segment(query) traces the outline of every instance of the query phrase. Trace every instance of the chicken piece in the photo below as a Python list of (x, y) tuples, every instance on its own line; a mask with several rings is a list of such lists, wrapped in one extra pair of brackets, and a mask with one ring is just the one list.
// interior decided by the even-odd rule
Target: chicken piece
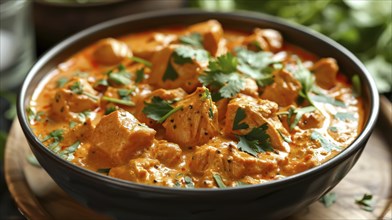
[(257, 84), (255, 80), (250, 78), (245, 78), (245, 85), (243, 90), (241, 90), (241, 93), (254, 97), (258, 97), (258, 88)]
[(58, 120), (65, 120), (70, 118), (77, 119), (77, 114), (73, 113), (78, 113), (89, 110), (93, 110), (97, 108), (100, 102), (95, 98), (94, 98), (97, 94), (95, 90), (91, 86), (85, 79), (77, 78), (73, 78), (66, 84), (65, 84), (63, 88), (59, 88), (55, 95), (55, 99), (51, 102), (51, 115), (53, 119)]
[(92, 55), (94, 60), (100, 64), (105, 65), (109, 65), (109, 66), (118, 64), (126, 57), (132, 56), (132, 53), (126, 44), (122, 42), (112, 38), (105, 38), (107, 39), (100, 40), (97, 44), (96, 49), (94, 50)]
[(225, 42), (223, 38), (223, 29), (221, 25), (218, 21), (214, 20), (208, 20), (208, 21), (196, 24), (189, 27), (188, 29), (190, 33), (196, 32), (201, 34), (203, 39), (203, 45), (206, 50), (209, 51), (212, 56), (218, 56), (226, 52), (225, 49)]
[(220, 172), (234, 179), (240, 179), (246, 176), (260, 175), (266, 178), (274, 176), (277, 172), (277, 163), (273, 156), (271, 157), (258, 158), (243, 152), (241, 152), (235, 147), (233, 143), (215, 138), (206, 144), (198, 147), (193, 155), (189, 165), (192, 173), (199, 175), (208, 175), (207, 171)]
[(150, 76), (147, 81), (152, 85), (161, 88), (168, 89), (183, 88), (186, 92), (190, 93), (194, 91), (197, 87), (201, 85), (198, 79), (199, 74), (201, 74), (208, 65), (208, 61), (207, 59), (203, 62), (195, 60), (191, 63), (178, 64), (173, 61), (172, 55), (176, 47), (179, 47), (179, 45), (171, 45), (154, 54), (152, 61), (152, 68)]
[(140, 38), (134, 38), (135, 42), (133, 43), (134, 47), (131, 48), (133, 48), (133, 52), (136, 57), (139, 57), (144, 59), (151, 60), (154, 54), (159, 51), (166, 47), (177, 40), (177, 36), (173, 34), (152, 33), (150, 37), (147, 38), (144, 36)]
[(260, 50), (267, 51), (277, 52), (278, 51), (282, 48), (283, 44), (283, 39), (281, 35), (278, 31), (270, 29), (263, 29), (255, 28), (253, 34), (244, 39), (244, 40), (243, 44), (247, 46), (249, 50), (250, 49), (256, 51)]
[(217, 108), (209, 96), (208, 98), (208, 90), (204, 87), (199, 87), (195, 92), (187, 96), (182, 100), (176, 103), (176, 107), (183, 106), (182, 110), (175, 112), (162, 124), (166, 131), (166, 138), (171, 141), (176, 143), (183, 147), (194, 146), (203, 144), (219, 133), (218, 116)]
[(298, 126), (302, 129), (321, 128), (323, 125), (325, 118), (325, 116), (318, 110), (315, 111), (306, 113), (301, 117), (301, 118), (298, 124)]
[(336, 78), (338, 71), (338, 66), (336, 60), (332, 58), (323, 58), (325, 59), (321, 59), (313, 65), (313, 67), (309, 70), (313, 71), (316, 79), (316, 83), (322, 88), (326, 89), (330, 89), (336, 85)]
[(92, 140), (94, 140), (90, 149), (90, 154), (95, 154), (94, 157), (101, 158), (103, 159), (98, 163), (103, 167), (112, 167), (122, 165), (126, 163), (135, 156), (140, 153), (140, 151), (152, 145), (156, 131), (139, 122), (132, 114), (122, 110), (117, 110), (103, 117), (96, 127), (92, 135)]
[[(226, 121), (224, 129), (224, 133), (228, 135), (234, 134), (235, 135), (245, 135), (249, 133), (252, 129), (260, 126), (266, 123), (268, 126), (266, 133), (270, 136), (271, 144), (274, 149), (289, 152), (289, 145), (283, 140), (282, 135), (286, 136), (290, 136), (287, 131), (283, 126), (276, 114), (278, 109), (278, 105), (274, 102), (266, 100), (253, 98), (249, 96), (244, 95), (240, 95), (240, 96), (231, 100), (228, 105), (226, 115)], [(234, 120), (236, 115), (239, 108), (243, 109), (245, 113), (245, 118), (238, 123), (246, 123), (249, 127), (245, 129), (240, 129), (234, 130)]]
[(88, 118), (84, 123), (79, 123), (74, 127), (70, 128), (65, 132), (64, 133), (63, 138), (62, 145), (67, 146), (69, 146), (73, 144), (77, 141), (84, 142), (89, 142), (90, 138), (92, 135), (94, 128), (92, 124), (91, 119)]
[(227, 98), (223, 98), (216, 102), (216, 104), (218, 112), (218, 119), (219, 123), (222, 123), (223, 125), (226, 116), (227, 106), (229, 102), (229, 99)]
[(144, 102), (145, 102), (149, 103), (154, 96), (159, 97), (162, 99), (167, 101), (176, 99), (177, 100), (183, 99), (187, 94), (183, 89), (179, 88), (175, 89), (169, 90), (162, 89), (158, 89), (153, 91), (149, 94), (143, 99), (139, 102), (137, 103), (135, 111), (135, 116), (139, 121), (144, 123), (151, 127), (156, 127), (157, 123), (151, 119), (147, 118), (145, 114), (142, 112), (145, 106)]
[(293, 74), (283, 69), (282, 70), (278, 70), (274, 72), (274, 82), (270, 85), (266, 86), (260, 98), (276, 102), (279, 106), (284, 107), (293, 104), (297, 100), (299, 93), (302, 88), (301, 84), (293, 75)]
[(137, 158), (129, 161), (129, 163), (125, 165), (112, 168), (109, 173), (109, 177), (110, 176), (135, 182), (147, 184), (151, 184), (156, 183), (158, 179), (161, 179), (162, 171), (163, 167), (160, 165), (159, 161), (155, 159), (143, 158)]
[(180, 147), (177, 144), (165, 141), (166, 140), (158, 140), (160, 141), (156, 141), (155, 145), (151, 149), (151, 157), (158, 160), (163, 164), (168, 167), (174, 167), (178, 165), (182, 160), (182, 151)]

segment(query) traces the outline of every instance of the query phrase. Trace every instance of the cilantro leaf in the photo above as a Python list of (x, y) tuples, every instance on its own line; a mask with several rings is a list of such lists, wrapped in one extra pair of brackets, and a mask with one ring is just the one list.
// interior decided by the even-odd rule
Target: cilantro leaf
[(320, 133), (317, 131), (313, 131), (311, 135), (311, 139), (314, 140), (318, 141), (325, 150), (329, 152), (334, 149), (339, 149), (340, 147), (336, 145), (329, 140)]
[[(109, 82), (111, 82), (111, 84), (127, 85), (131, 84), (132, 80), (131, 82), (130, 76), (131, 76), (129, 72), (127, 72), (126, 67), (122, 64), (121, 64), (116, 67), (116, 68), (111, 70), (107, 73), (108, 75)], [(115, 69), (119, 70), (116, 72), (114, 72)]]
[(333, 192), (331, 192), (324, 195), (324, 196), (319, 199), (319, 202), (323, 203), (325, 207), (329, 207), (336, 202), (336, 194)]
[(117, 107), (115, 106), (110, 106), (105, 109), (105, 113), (103, 114), (107, 115), (117, 110)]
[(130, 100), (130, 96), (134, 90), (135, 89), (119, 89), (117, 92), (120, 97), (121, 100)]
[(70, 80), (66, 77), (62, 77), (60, 78), (56, 81), (57, 85), (57, 88), (61, 88)]
[(141, 68), (136, 71), (136, 76), (135, 83), (139, 83), (143, 81), (145, 78), (144, 68)]
[(356, 204), (357, 204), (361, 207), (360, 208), (366, 211), (370, 211), (369, 212), (373, 211), (374, 207), (373, 206), (373, 200), (372, 202), (373, 196), (370, 194), (364, 194), (362, 198), (360, 199), (355, 200)]
[(200, 33), (195, 32), (188, 35), (181, 36), (179, 39), (180, 43), (187, 45), (189, 45), (198, 48), (203, 48), (203, 41), (202, 37)]
[(258, 153), (268, 151), (273, 152), (274, 150), (271, 145), (270, 141), (270, 137), (266, 132), (267, 128), (268, 130), (268, 126), (266, 123), (256, 128), (253, 128), (248, 134), (243, 136), (238, 136), (237, 134), (237, 138), (239, 138), (239, 142), (237, 146), (240, 150), (248, 153), (256, 157)]
[(245, 110), (242, 108), (238, 108), (236, 112), (236, 114), (234, 120), (232, 129), (234, 130), (238, 130), (245, 129), (249, 128), (249, 125), (245, 123), (242, 123), (240, 124), (241, 121), (246, 118)]
[[(305, 113), (312, 112), (316, 110), (316, 108), (312, 106), (307, 106), (307, 107), (296, 109), (294, 112), (296, 115), (293, 122), (292, 123), (288, 123), (290, 126), (290, 130), (293, 130), (297, 125), (302, 117)], [(291, 122), (291, 118), (289, 119), (288, 117), (289, 122)]]
[(66, 160), (70, 161), (74, 159), (74, 154), (76, 150), (77, 150), (80, 145), (80, 141), (76, 141), (75, 143), (68, 147), (56, 153), (60, 156), (60, 157)]
[(73, 83), (69, 88), (72, 92), (79, 95), (83, 93), (83, 85), (78, 81), (77, 81)]
[(32, 121), (39, 121), (41, 120), (41, 116), (45, 114), (43, 111), (41, 111), (35, 112), (35, 111), (30, 108), (32, 107), (27, 107), (26, 112), (28, 116), (28, 120), (31, 124)]
[(199, 81), (205, 86), (209, 86), (213, 89), (218, 89), (221, 97), (224, 98), (229, 98), (235, 95), (241, 91), (244, 87), (244, 81), (240, 74), (237, 72), (237, 62), (238, 64), (237, 58), (232, 55), (231, 53), (227, 53), (215, 59), (210, 59), (208, 66), (208, 70), (204, 71), (206, 73), (199, 76)]
[(341, 101), (335, 99), (331, 97), (321, 94), (317, 95), (313, 95), (311, 96), (311, 100), (318, 102), (321, 102), (330, 104), (336, 106), (342, 107), (346, 107), (345, 103)]
[(168, 102), (157, 96), (154, 96), (151, 101), (150, 103), (145, 102), (145, 106), (142, 111), (147, 117), (156, 121), (159, 123), (163, 123), (170, 115), (183, 108), (182, 106), (179, 106), (175, 108), (172, 107)]
[(209, 102), (210, 107), (209, 108), (209, 116), (212, 120), (214, 116), (214, 115), (212, 107), (212, 99), (210, 91), (206, 88), (205, 89), (205, 90), (202, 95), (201, 100), (204, 101), (208, 100)]
[(171, 57), (170, 57), (167, 64), (167, 67), (164, 74), (162, 78), (163, 81), (169, 80), (173, 81), (177, 79), (179, 75), (178, 74), (174, 68), (171, 63)]
[(192, 178), (188, 176), (186, 176), (184, 177), (185, 187), (188, 188), (194, 188), (194, 184)]
[(54, 139), (52, 140), (59, 142), (63, 140), (63, 136), (64, 130), (62, 129), (56, 129), (58, 130), (54, 130), (47, 135), (42, 141), (41, 139), (41, 142), (45, 142), (50, 139)]
[(353, 90), (355, 97), (360, 97), (361, 95), (361, 81), (359, 76), (357, 75), (353, 75), (351, 79)]
[(79, 113), (78, 112), (78, 116), (80, 120), (82, 123), (86, 122), (87, 118), (90, 116), (91, 112), (92, 111), (87, 110)]
[(297, 69), (295, 69), (294, 74), (295, 78), (301, 83), (302, 88), (299, 94), (302, 98), (308, 101), (310, 105), (315, 106), (312, 100), (309, 95), (309, 94), (311, 91), (315, 80), (314, 77), (309, 70), (305, 67), (303, 65), (299, 58), (297, 60)]
[(223, 181), (220, 175), (216, 173), (214, 173), (213, 176), (214, 179), (219, 188), (226, 188), (226, 186)]
[(195, 49), (191, 47), (185, 46), (180, 46), (176, 48), (175, 49), (172, 56), (173, 57), (173, 61), (178, 64), (192, 63), (195, 60), (199, 62), (203, 62), (203, 63), (208, 61), (209, 55), (207, 51), (203, 49)]
[(354, 114), (353, 113), (345, 112), (338, 112), (333, 116), (337, 119), (342, 121), (349, 120), (356, 120), (356, 118)]

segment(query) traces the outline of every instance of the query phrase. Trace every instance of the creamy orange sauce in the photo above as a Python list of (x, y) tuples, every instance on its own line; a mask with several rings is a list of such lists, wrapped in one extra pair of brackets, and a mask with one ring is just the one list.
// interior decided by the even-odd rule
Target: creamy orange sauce
[[(218, 22), (205, 22), (189, 27), (163, 28), (128, 35), (106, 41), (94, 42), (57, 66), (37, 88), (30, 103), (31, 127), (42, 142), (57, 154), (79, 166), (118, 178), (140, 183), (173, 187), (224, 187), (233, 187), (245, 184), (257, 184), (292, 175), (319, 165), (333, 157), (350, 145), (362, 129), (363, 117), (362, 99), (354, 96), (349, 80), (339, 72), (336, 62), (332, 59), (321, 59), (280, 39), (278, 33), (256, 30), (252, 33), (223, 30)], [(183, 64), (173, 63), (171, 53), (183, 45), (180, 36), (188, 36), (192, 33), (200, 33), (203, 47), (211, 56), (210, 60), (230, 52), (236, 56), (235, 48), (240, 46), (254, 52), (267, 51), (280, 58), (281, 67), (273, 69), (274, 81), (266, 85), (258, 85), (254, 79), (238, 71), (245, 84), (241, 90), (231, 97), (214, 101), (205, 96), (206, 92), (217, 93), (218, 89), (210, 85), (203, 86), (197, 78), (209, 71), (208, 61), (203, 62), (193, 57), (191, 62)], [(178, 110), (159, 123), (144, 112), (147, 104), (152, 102), (153, 97), (159, 97)], [(240, 137), (245, 138), (254, 129), (266, 124), (267, 143), (257, 140), (261, 148), (252, 154), (239, 146)], [(295, 57), (299, 57), (304, 67), (312, 72), (313, 86), (310, 96), (314, 104), (300, 98), (302, 85), (295, 72), (298, 68)], [(123, 84), (110, 81), (108, 71), (119, 72), (118, 64), (124, 65), (128, 83)], [(161, 78), (168, 68), (168, 58), (178, 75), (176, 79)], [(130, 106), (109, 101), (103, 97), (108, 97), (133, 102)], [(144, 79), (137, 83), (137, 71), (144, 68)], [(150, 62), (152, 67), (129, 58), (138, 57)], [(245, 113), (241, 121), (234, 122), (240, 108)], [(296, 119), (298, 109), (312, 109)], [(119, 90), (128, 90), (130, 94), (120, 97)], [(55, 137), (50, 133), (57, 130), (62, 134)], [(98, 85), (99, 80), (104, 80), (107, 85)]]

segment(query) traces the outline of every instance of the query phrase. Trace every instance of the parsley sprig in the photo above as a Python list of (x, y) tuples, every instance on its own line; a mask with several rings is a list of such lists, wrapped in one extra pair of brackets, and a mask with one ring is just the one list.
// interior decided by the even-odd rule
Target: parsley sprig
[(183, 106), (172, 107), (169, 102), (164, 100), (158, 96), (154, 96), (151, 100), (151, 102), (150, 103), (144, 102), (145, 106), (142, 111), (147, 117), (156, 121), (159, 123), (163, 123), (166, 119), (174, 113), (183, 108)]

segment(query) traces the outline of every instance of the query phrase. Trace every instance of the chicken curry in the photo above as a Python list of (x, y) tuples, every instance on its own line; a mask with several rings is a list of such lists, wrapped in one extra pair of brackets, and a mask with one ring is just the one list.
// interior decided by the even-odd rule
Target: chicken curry
[(286, 42), (277, 30), (255, 28), (251, 34), (232, 30), (223, 30), (222, 25), (215, 19), (185, 27), (172, 27), (155, 29), (116, 38), (102, 39), (77, 53), (54, 69), (36, 90), (26, 111), (33, 131), (45, 146), (57, 155), (81, 167), (113, 177), (145, 184), (184, 188), (221, 188), (263, 183), (295, 174), (319, 165), (333, 157), (350, 145), (362, 129), (363, 119), (363, 108), (358, 89), (358, 77), (348, 78), (340, 73), (336, 60), (332, 58), (318, 58), (308, 52)]

